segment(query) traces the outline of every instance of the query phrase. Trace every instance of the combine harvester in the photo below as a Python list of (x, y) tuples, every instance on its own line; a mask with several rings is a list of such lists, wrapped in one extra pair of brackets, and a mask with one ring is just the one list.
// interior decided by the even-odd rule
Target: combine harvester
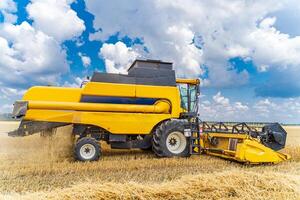
[(285, 131), (278, 123), (270, 124), (258, 129), (242, 123), (231, 126), (222, 123), (210, 124), (202, 121), (198, 118), (199, 94), (199, 79), (176, 79), (175, 72), (172, 68), (172, 63), (149, 60), (136, 60), (128, 70), (128, 75), (101, 73), (95, 73), (89, 82), (79, 88), (71, 88), (44, 86), (31, 87), (25, 94), (23, 100), (15, 102), (13, 112), (14, 118), (22, 118), (19, 129), (9, 132), (9, 136), (25, 136), (37, 133), (50, 133), (59, 127), (72, 124), (75, 137), (74, 153), (75, 159), (82, 161), (97, 161), (101, 156), (100, 140), (105, 141), (113, 148), (120, 149), (137, 148), (147, 150), (151, 148), (158, 157), (187, 157), (193, 154), (207, 154), (241, 162), (254, 164), (263, 163), (277, 163), (289, 159), (290, 156), (276, 151), (284, 148), (287, 135)]

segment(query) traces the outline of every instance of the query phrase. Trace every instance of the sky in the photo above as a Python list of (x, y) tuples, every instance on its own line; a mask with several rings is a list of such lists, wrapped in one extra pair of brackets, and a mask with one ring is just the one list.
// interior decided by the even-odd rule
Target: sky
[(247, 121), (300, 123), (300, 4), (295, 0), (202, 0), (110, 0), (0, 0), (0, 113), (11, 113), (13, 101), (20, 99), (29, 87), (36, 85), (51, 85), (67, 87), (78, 87), (84, 79), (95, 71), (114, 73), (125, 73), (129, 65), (136, 59), (153, 59), (172, 62), (178, 78), (201, 78), (200, 116), (202, 120), (225, 121)]

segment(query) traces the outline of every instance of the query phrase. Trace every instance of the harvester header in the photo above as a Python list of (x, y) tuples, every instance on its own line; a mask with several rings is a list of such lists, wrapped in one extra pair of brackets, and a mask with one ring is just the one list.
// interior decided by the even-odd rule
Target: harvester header
[(267, 125), (259, 130), (244, 123), (231, 126), (226, 125), (225, 123), (211, 124), (201, 121), (198, 116), (199, 110), (199, 87), (200, 83), (199, 79), (177, 79), (171, 63), (152, 60), (136, 60), (130, 67), (126, 75), (121, 74), (101, 73), (95, 72), (90, 81), (86, 83), (80, 88), (37, 86), (30, 88), (25, 94), (22, 99), (14, 104), (13, 114), (15, 118), (22, 118), (19, 128), (8, 135), (13, 136), (25, 136), (37, 133), (49, 133), (53, 133), (56, 128), (72, 124), (75, 137), (74, 152), (75, 159), (82, 161), (94, 161), (99, 159), (101, 155), (100, 141), (105, 141), (113, 148), (137, 148), (145, 150), (152, 150), (158, 157), (185, 157), (195, 154), (208, 154), (247, 163), (275, 163), (289, 159), (288, 155), (276, 152), (285, 147), (286, 131), (277, 123)]

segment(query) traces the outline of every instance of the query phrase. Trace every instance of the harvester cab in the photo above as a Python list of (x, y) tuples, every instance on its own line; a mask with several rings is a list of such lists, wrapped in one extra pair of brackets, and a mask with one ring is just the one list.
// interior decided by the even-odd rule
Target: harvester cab
[(180, 94), (180, 99), (181, 103), (182, 113), (181, 112), (182, 117), (189, 115), (192, 116), (197, 116), (198, 112), (200, 90), (199, 87), (200, 82), (199, 79), (176, 79), (177, 87), (179, 88)]
[(245, 124), (219, 123), (201, 122), (198, 116), (199, 110), (199, 87), (200, 81), (196, 79), (177, 79), (171, 63), (152, 60), (136, 60), (130, 67), (127, 74), (94, 73), (90, 81), (85, 82), (84, 86), (80, 88), (73, 88), (41, 86), (32, 87), (26, 92), (21, 101), (17, 101), (14, 105), (13, 116), (22, 120), (18, 129), (9, 133), (10, 136), (25, 136), (37, 133), (53, 133), (56, 128), (72, 124), (75, 137), (74, 154), (76, 160), (85, 161), (94, 161), (99, 159), (101, 155), (101, 146), (100, 141), (106, 141), (112, 148), (125, 149), (136, 148), (146, 150), (152, 150), (158, 157), (187, 157), (194, 154), (207, 154), (247, 163), (275, 163), (289, 159), (289, 156), (276, 151), (284, 148), (287, 134), (279, 124), (269, 124), (260, 128)]

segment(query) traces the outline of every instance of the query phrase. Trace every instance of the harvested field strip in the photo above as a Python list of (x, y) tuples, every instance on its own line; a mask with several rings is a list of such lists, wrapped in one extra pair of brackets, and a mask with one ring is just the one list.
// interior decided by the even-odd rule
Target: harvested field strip
[(111, 150), (106, 144), (102, 144), (103, 150), (103, 158), (98, 162), (86, 163), (74, 162), (72, 158), (72, 138), (70, 134), (71, 127), (63, 127), (52, 138), (35, 135), (23, 138), (10, 138), (4, 135), (0, 135), (0, 199), (83, 199), (105, 199), (109, 198), (120, 199), (159, 199), (163, 197), (167, 199), (268, 199), (300, 199), (300, 129), (288, 129), (288, 145), (283, 151), (291, 154), (292, 160), (275, 165), (266, 165), (248, 166), (225, 160), (204, 155), (187, 158), (180, 158), (158, 159), (151, 152), (136, 150)]
[(16, 198), (21, 197), (25, 199), (39, 198), (42, 199), (91, 199), (89, 198), (98, 199), (178, 199), (250, 199), (300, 199), (300, 175), (294, 176), (275, 172), (258, 174), (254, 172), (248, 172), (241, 170), (230, 170), (225, 172), (220, 172), (191, 176), (187, 176), (175, 181), (158, 184), (140, 184), (131, 182), (123, 184), (117, 183), (106, 183), (102, 184), (89, 181), (79, 184), (74, 185), (71, 187), (62, 189), (58, 189), (47, 192), (27, 193), (21, 196), (18, 194), (13, 194), (5, 195), (6, 198)]

